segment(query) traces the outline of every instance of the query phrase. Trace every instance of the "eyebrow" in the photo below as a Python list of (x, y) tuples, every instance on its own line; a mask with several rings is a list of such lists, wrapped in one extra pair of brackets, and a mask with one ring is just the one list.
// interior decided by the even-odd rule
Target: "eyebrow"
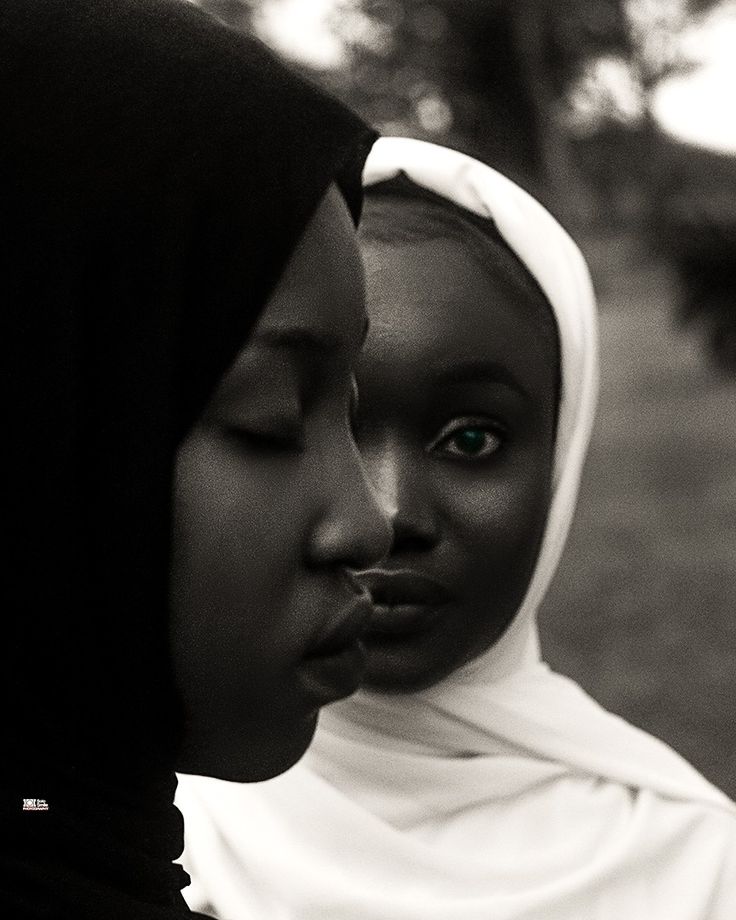
[(528, 397), (528, 393), (515, 376), (506, 366), (497, 362), (480, 359), (438, 366), (433, 375), (435, 381), (442, 384), (462, 384), (483, 382), (503, 385), (513, 389), (525, 397)]

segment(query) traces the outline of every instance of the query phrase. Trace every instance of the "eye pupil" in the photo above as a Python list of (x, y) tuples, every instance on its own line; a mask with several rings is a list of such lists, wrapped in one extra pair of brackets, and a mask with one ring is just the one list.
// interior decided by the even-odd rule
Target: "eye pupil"
[(481, 450), (485, 445), (486, 432), (478, 428), (467, 428), (459, 432), (455, 437), (455, 442), (458, 449), (467, 454), (472, 454)]

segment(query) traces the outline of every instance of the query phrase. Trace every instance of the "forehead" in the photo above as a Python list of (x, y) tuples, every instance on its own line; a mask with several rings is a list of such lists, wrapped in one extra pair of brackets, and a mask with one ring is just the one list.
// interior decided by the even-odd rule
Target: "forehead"
[(342, 198), (335, 190), (329, 190), (299, 242), (257, 324), (255, 339), (268, 338), (272, 340), (288, 331), (304, 330), (305, 337), (323, 338), (349, 348), (362, 338), (365, 320), (363, 272), (353, 226)]
[(535, 304), (523, 286), (514, 285), (513, 278), (491, 261), (482, 265), (476, 254), (458, 240), (441, 238), (407, 243), (365, 242), (362, 247), (366, 271), (368, 311), (371, 322), (367, 353), (386, 360), (391, 349), (404, 361), (420, 362), (425, 365), (484, 360), (506, 366), (532, 390), (553, 388), (557, 373), (557, 345), (548, 333), (551, 308), (543, 301)]

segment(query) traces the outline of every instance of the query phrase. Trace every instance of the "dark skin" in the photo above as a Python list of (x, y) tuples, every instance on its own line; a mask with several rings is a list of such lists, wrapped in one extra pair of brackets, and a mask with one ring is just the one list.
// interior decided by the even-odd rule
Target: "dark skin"
[(320, 707), (354, 691), (363, 675), (366, 654), (357, 640), (370, 613), (369, 601), (350, 573), (382, 558), (389, 546), (389, 529), (365, 476), (349, 423), (354, 391), (354, 369), (366, 329), (362, 269), (353, 226), (342, 198), (333, 187), (315, 214), (250, 338), (179, 450), (176, 474), (174, 545), (172, 576), (172, 654), (187, 721), (178, 770), (238, 781), (255, 781), (276, 775), (296, 763), (312, 739)]
[(368, 686), (390, 692), (410, 692), (431, 686), (486, 650), (499, 639), (520, 605), (533, 571), (549, 506), (555, 428), (558, 357), (553, 336), (539, 334), (546, 303), (538, 303), (497, 269), (484, 265), (459, 240), (437, 239), (406, 243), (366, 243), (363, 248), (371, 330), (359, 366), (358, 444), (393, 529), (393, 545), (387, 561), (365, 577), (377, 603), (368, 637)]

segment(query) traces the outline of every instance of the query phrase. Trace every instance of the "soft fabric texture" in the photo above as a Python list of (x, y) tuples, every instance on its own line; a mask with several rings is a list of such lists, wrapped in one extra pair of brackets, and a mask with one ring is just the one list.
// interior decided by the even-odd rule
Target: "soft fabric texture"
[(551, 671), (541, 660), (535, 614), (558, 564), (570, 524), (593, 420), (597, 381), (597, 339), (594, 297), (585, 263), (572, 240), (536, 201), (495, 171), (456, 152), (408, 139), (381, 139), (369, 157), (364, 178), (369, 186), (403, 172), (415, 183), (492, 220), (545, 292), (557, 321), (561, 348), (562, 386), (550, 513), (536, 569), (515, 621), (495, 647), (431, 689), (405, 697), (363, 692), (324, 711), (314, 744), (302, 762), (284, 776), (253, 788), (193, 778), (180, 785), (179, 800), (188, 821), (185, 863), (193, 876), (190, 904), (209, 904), (225, 920), (255, 916), (277, 920), (648, 920), (732, 920), (736, 915), (736, 809), (727, 799), (666, 745), (602, 709), (572, 681)]
[[(359, 209), (361, 169), (374, 134), (350, 112), (282, 67), (258, 42), (230, 30), (184, 0), (4, 0), (0, 7), (0, 183), (0, 277), (5, 351), (3, 524), (6, 532), (2, 652), (2, 759), (0, 763), (0, 915), (5, 918), (170, 918), (189, 913), (179, 891), (188, 878), (173, 862), (183, 847), (182, 819), (174, 807), (174, 758), (182, 725), (168, 658), (168, 563), (173, 462), (178, 445), (247, 336), (309, 220), (331, 182), (337, 179), (356, 218)], [(24, 799), (44, 799), (49, 811), (23, 811)]]

